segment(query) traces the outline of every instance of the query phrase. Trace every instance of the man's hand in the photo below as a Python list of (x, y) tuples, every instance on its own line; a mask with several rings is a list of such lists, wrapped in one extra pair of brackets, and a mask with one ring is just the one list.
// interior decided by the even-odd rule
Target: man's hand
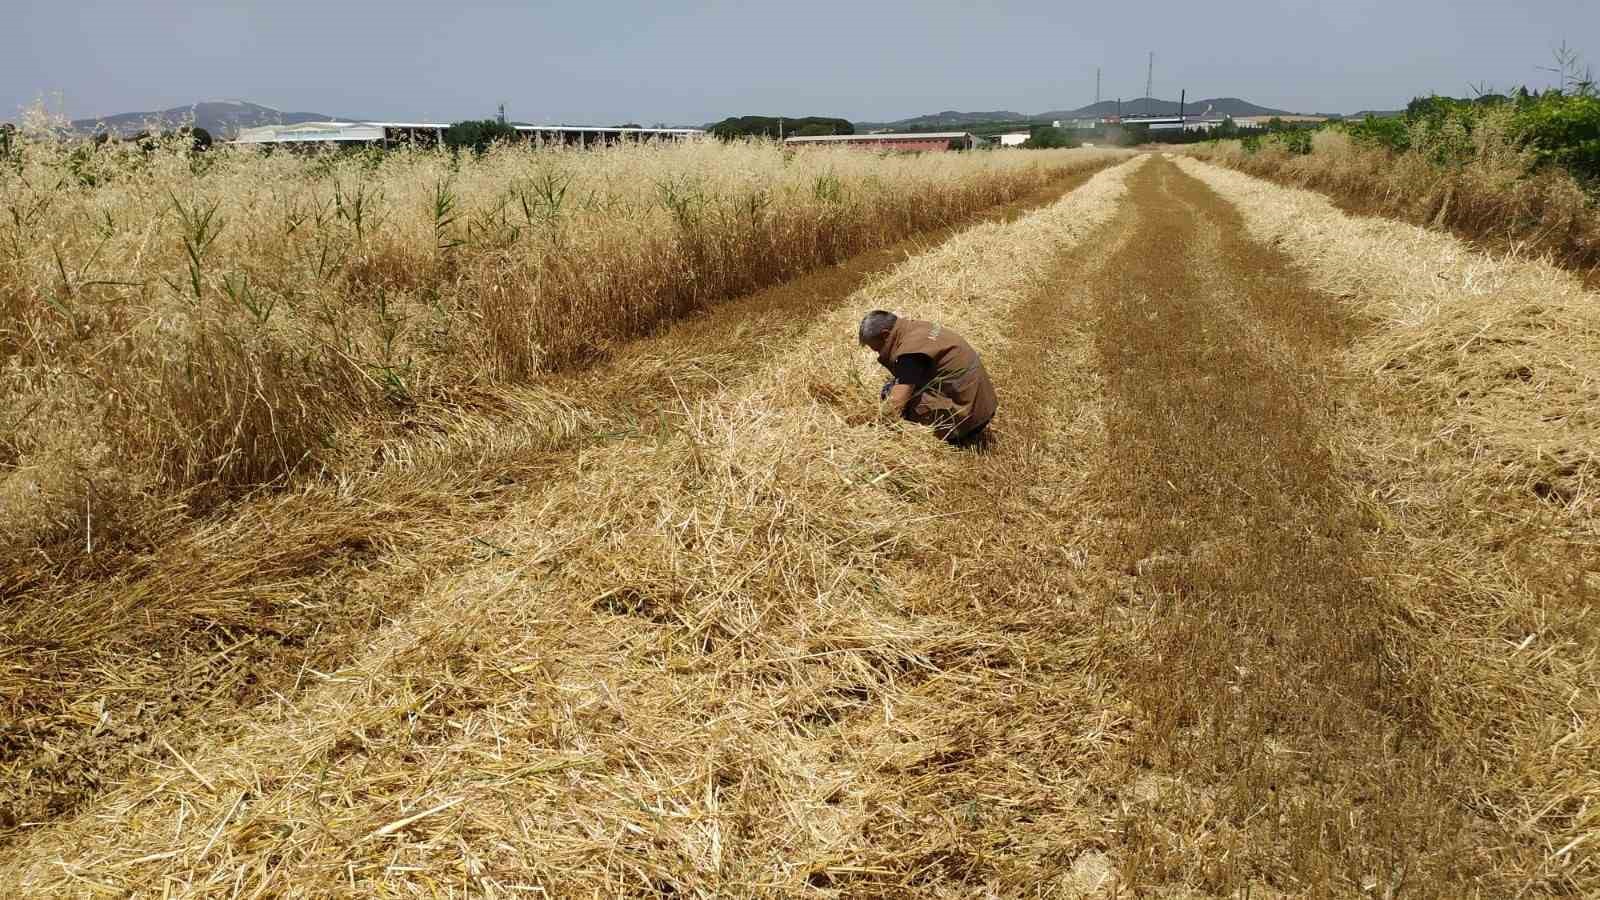
[(891, 420), (900, 418), (912, 399), (914, 391), (912, 385), (897, 383), (891, 388), (881, 411), (885, 417)]
[(860, 412), (849, 414), (845, 419), (845, 423), (850, 426), (856, 426), (900, 419), (904, 410), (913, 397), (913, 389), (911, 385), (896, 383), (886, 389), (886, 397), (875, 412)]

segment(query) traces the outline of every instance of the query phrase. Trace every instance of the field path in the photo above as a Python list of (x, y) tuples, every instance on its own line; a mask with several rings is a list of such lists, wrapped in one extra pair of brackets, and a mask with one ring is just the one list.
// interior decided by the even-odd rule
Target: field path
[(1136, 231), (1093, 287), (1098, 355), (1105, 380), (1106, 440), (1097, 473), (1098, 508), (1107, 518), (1096, 555), (1118, 583), (1108, 602), (1124, 624), (1101, 635), (1137, 724), (1121, 753), (1123, 790), (1120, 866), (1129, 886), (1180, 883), (1225, 895), (1255, 885), (1289, 893), (1374, 891), (1451, 897), (1484, 872), (1485, 848), (1497, 842), (1450, 800), (1450, 744), (1431, 733), (1426, 712), (1431, 698), (1389, 630), (1401, 610), (1363, 551), (1364, 513), (1331, 451), (1342, 376), (1336, 354), (1361, 326), (1338, 299), (1316, 291), (1282, 253), (1249, 240), (1235, 209), (1208, 188), (1164, 159), (1146, 167), (1130, 184)]

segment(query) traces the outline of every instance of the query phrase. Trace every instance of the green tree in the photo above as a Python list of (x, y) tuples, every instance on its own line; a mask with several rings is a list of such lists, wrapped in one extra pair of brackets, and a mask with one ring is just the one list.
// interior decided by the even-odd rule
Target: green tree
[[(118, 138), (122, 142), (133, 144), (146, 153), (154, 152), (175, 137), (187, 139), (193, 152), (203, 152), (210, 149), (214, 143), (213, 137), (206, 129), (196, 126), (184, 126), (173, 132), (167, 131), (152, 133), (146, 129), (128, 137)], [(102, 147), (113, 140), (113, 135), (106, 132), (99, 132), (92, 139), (92, 146), (96, 148)]]
[(837, 134), (836, 126), (820, 123), (812, 123), (804, 125), (788, 134), (792, 136), (827, 136)]
[(1151, 133), (1148, 125), (1140, 123), (1123, 124), (1115, 140), (1118, 145), (1131, 147), (1140, 145), (1149, 142)]
[(1023, 143), (1023, 147), (1031, 149), (1066, 148), (1076, 147), (1081, 144), (1076, 137), (1066, 129), (1049, 126), (1035, 126), (1030, 131), (1030, 137)]
[(765, 137), (776, 138), (781, 136), (820, 135), (848, 135), (856, 133), (853, 124), (843, 118), (815, 117), (784, 118), (769, 116), (744, 116), (728, 118), (708, 126), (708, 131), (714, 136), (724, 140), (730, 140), (748, 137)]
[(453, 149), (469, 149), (481, 153), (497, 141), (513, 141), (520, 135), (513, 126), (493, 119), (471, 120), (454, 123), (444, 131), (444, 144)]
[(1563, 167), (1591, 186), (1600, 185), (1600, 97), (1582, 94), (1561, 94), (1552, 91), (1520, 106), (1514, 118), (1514, 127), (1521, 145), (1532, 149), (1538, 164)]
[(1410, 148), (1410, 132), (1407, 120), (1403, 117), (1384, 117), (1370, 116), (1364, 120), (1344, 126), (1346, 130), (1357, 143), (1382, 147), (1397, 153), (1403, 153)]

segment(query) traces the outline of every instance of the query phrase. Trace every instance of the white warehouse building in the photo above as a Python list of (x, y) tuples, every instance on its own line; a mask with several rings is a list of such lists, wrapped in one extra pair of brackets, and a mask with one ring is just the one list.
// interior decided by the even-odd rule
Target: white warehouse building
[[(449, 123), (326, 121), (242, 128), (233, 143), (239, 145), (315, 144), (338, 145), (387, 145), (393, 143), (440, 144)], [(704, 136), (704, 130), (691, 128), (641, 128), (553, 125), (514, 125), (515, 129), (524, 137), (542, 143), (587, 146), (625, 141), (684, 140)]]
[(380, 144), (390, 142), (421, 141), (438, 143), (449, 124), (429, 123), (363, 122), (328, 121), (324, 122), (304, 122), (288, 125), (271, 125), (240, 129), (234, 144), (285, 144), (289, 143)]

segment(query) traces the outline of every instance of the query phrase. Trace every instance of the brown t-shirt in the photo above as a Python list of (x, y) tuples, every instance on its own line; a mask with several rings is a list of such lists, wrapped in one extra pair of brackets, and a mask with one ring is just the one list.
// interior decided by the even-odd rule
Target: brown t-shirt
[(986, 425), (996, 410), (997, 402), (990, 380), (976, 351), (958, 334), (938, 324), (900, 317), (891, 331), (878, 357), (880, 364), (896, 376), (897, 382), (912, 385), (914, 392), (912, 402), (906, 407), (905, 418), (935, 427), (945, 438), (958, 440)]

